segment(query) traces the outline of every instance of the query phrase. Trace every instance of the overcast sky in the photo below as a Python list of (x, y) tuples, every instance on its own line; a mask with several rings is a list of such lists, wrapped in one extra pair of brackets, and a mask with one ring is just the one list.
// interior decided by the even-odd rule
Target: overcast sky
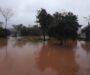
[[(13, 9), (14, 15), (11, 19), (9, 23), (14, 24), (21, 24), (21, 23), (25, 25), (31, 24), (30, 25), (36, 24), (35, 23), (36, 19), (37, 11), (38, 10), (42, 8), (44, 8), (48, 11), (47, 12), (52, 14), (57, 11), (59, 12), (62, 11), (70, 11), (77, 15), (78, 15), (79, 20), (78, 18), (80, 24), (85, 25), (87, 24), (86, 20), (82, 17), (88, 17), (86, 16), (90, 15), (90, 0), (0, 0), (0, 6), (4, 8), (9, 8)], [(10, 28), (10, 25), (9, 26)]]

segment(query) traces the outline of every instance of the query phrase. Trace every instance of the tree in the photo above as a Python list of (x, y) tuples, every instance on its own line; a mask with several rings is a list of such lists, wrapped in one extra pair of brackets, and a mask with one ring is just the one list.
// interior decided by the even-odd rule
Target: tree
[(88, 25), (82, 29), (82, 32), (84, 32), (86, 37), (86, 40), (90, 40), (90, 16), (86, 17), (84, 17), (88, 23)]
[(39, 27), (36, 25), (35, 25), (32, 27), (27, 27), (22, 24), (18, 24), (20, 25), (13, 25), (14, 30), (15, 30), (13, 34), (16, 36), (19, 36), (17, 35), (22, 36), (40, 36), (41, 34), (41, 32), (40, 27)]
[(45, 41), (46, 40), (45, 36), (48, 28), (47, 27), (47, 15), (48, 15), (45, 9), (42, 9), (38, 11), (37, 18), (37, 23), (39, 23), (41, 27), (44, 38), (43, 40)]
[(70, 39), (76, 39), (78, 35), (77, 32), (79, 27), (82, 27), (78, 24), (78, 20), (76, 15), (75, 15), (71, 12), (67, 12), (65, 16), (65, 30), (64, 28), (65, 32), (65, 38)]
[(86, 39), (86, 40), (90, 40), (90, 24), (88, 25), (82, 29), (82, 32), (85, 33)]
[(18, 25), (13, 25), (13, 27), (15, 30), (15, 36), (21, 35), (21, 30), (23, 26), (24, 25), (20, 24)]
[(34, 27), (29, 27), (23, 26), (21, 30), (21, 36), (40, 36), (41, 34), (41, 32), (40, 27), (39, 27), (36, 25), (32, 26)]
[(56, 38), (61, 41), (61, 45), (62, 45), (64, 40), (69, 39), (76, 39), (77, 37), (77, 31), (80, 26), (78, 23), (77, 16), (70, 12), (65, 12), (61, 13), (55, 12), (57, 13), (53, 14), (53, 21), (50, 27), (49, 31), (49, 35)]
[(78, 22), (78, 19), (76, 15), (75, 15), (71, 12), (65, 12), (61, 13), (57, 12), (52, 15), (48, 14), (45, 9), (42, 9), (38, 11), (37, 20), (38, 23), (40, 24), (44, 38), (44, 42), (45, 41), (45, 37), (46, 33), (51, 37), (53, 37), (61, 41), (61, 44), (63, 44), (63, 40), (70, 39), (76, 39), (78, 35), (77, 32), (79, 28), (80, 27), (81, 27)]
[[(12, 9), (6, 8), (0, 8), (0, 12), (3, 17), (5, 21), (5, 31), (7, 27), (7, 24), (10, 19), (13, 15)], [(7, 31), (6, 34), (7, 36)]]

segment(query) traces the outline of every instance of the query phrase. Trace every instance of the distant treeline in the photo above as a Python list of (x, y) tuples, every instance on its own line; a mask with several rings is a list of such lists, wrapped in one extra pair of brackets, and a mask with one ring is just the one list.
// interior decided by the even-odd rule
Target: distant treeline
[[(73, 40), (79, 39), (78, 38), (80, 34), (79, 34), (77, 33), (79, 29), (82, 25), (81, 26), (78, 22), (78, 18), (77, 15), (76, 15), (71, 12), (56, 12), (53, 14), (52, 15), (48, 13), (45, 9), (41, 8), (43, 9), (38, 10), (36, 18), (37, 18), (36, 23), (40, 24), (38, 25), (40, 26), (36, 25), (35, 25), (31, 27), (28, 26), (27, 28), (25, 25), (21, 24), (17, 25), (13, 25), (13, 30), (10, 30), (10, 31), (6, 29), (5, 30), (2, 26), (2, 22), (0, 28), (0, 37), (5, 36), (6, 36), (11, 33), (13, 36), (39, 36), (43, 35), (44, 36), (44, 40), (43, 38), (44, 42), (46, 40), (45, 36), (47, 36), (55, 38), (61, 41), (62, 44), (63, 42), (64, 41), (68, 39), (72, 39)], [(88, 24), (88, 26), (82, 29), (82, 33), (81, 34), (83, 34), (84, 33), (86, 37), (86, 39), (89, 39), (90, 37), (90, 24)]]
[(13, 25), (14, 30), (12, 32), (13, 35), (16, 36), (40, 36), (41, 34), (41, 30), (39, 26), (35, 25), (31, 27), (27, 27), (22, 24), (18, 24), (20, 25)]

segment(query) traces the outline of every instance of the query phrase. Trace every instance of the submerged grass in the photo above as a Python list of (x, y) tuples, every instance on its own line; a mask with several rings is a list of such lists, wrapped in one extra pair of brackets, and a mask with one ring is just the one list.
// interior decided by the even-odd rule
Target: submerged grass
[(33, 37), (28, 36), (27, 38), (26, 36), (21, 39), (21, 40), (29, 42), (37, 43), (43, 41), (39, 38), (41, 37), (35, 36), (31, 36)]

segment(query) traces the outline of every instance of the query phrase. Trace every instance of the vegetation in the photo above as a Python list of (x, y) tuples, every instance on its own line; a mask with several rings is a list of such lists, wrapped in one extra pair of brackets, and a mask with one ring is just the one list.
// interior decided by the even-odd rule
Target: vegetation
[(18, 24), (20, 25), (13, 25), (14, 30), (15, 28), (14, 35), (17, 36), (40, 36), (41, 34), (40, 28), (36, 25), (35, 25), (32, 27), (27, 27), (22, 24)]
[(90, 39), (90, 16), (86, 17), (84, 17), (88, 23), (89, 24), (82, 29), (82, 34), (84, 34), (85, 38), (84, 39), (89, 41)]
[(13, 13), (11, 9), (7, 8), (1, 8), (0, 6), (0, 16), (1, 14), (3, 18), (5, 23), (2, 24), (6, 26), (5, 27), (3, 31), (2, 27), (0, 31), (1, 31), (1, 36), (6, 37), (7, 37), (7, 36), (9, 32), (9, 29), (8, 31), (7, 26), (8, 22), (13, 15)]
[(57, 12), (52, 15), (48, 14), (45, 9), (40, 9), (42, 10), (39, 10), (37, 18), (39, 20), (37, 22), (40, 24), (44, 38), (44, 42), (45, 40), (45, 34), (47, 34), (51, 37), (53, 37), (61, 41), (61, 45), (63, 42), (63, 40), (70, 39), (76, 39), (78, 35), (77, 33), (78, 29), (80, 26), (78, 23), (78, 20), (76, 15), (75, 15), (71, 12), (65, 12), (61, 13)]
[[(9, 30), (2, 27), (3, 26), (3, 22), (0, 22), (0, 37), (5, 37), (9, 35), (10, 35), (10, 31)], [(6, 33), (7, 31), (7, 35)]]
[(86, 39), (86, 40), (90, 40), (90, 23), (89, 25), (82, 29), (82, 33), (85, 33)]
[(37, 18), (37, 23), (39, 23), (42, 30), (42, 31), (44, 38), (44, 42), (46, 40), (45, 37), (47, 30), (47, 15), (48, 15), (45, 9), (42, 9), (38, 11)]
[[(27, 26), (29, 27), (22, 25), (24, 24), (13, 25), (14, 30), (10, 32), (6, 27), (7, 25), (8, 20), (13, 16), (13, 14), (11, 10), (7, 9), (1, 9), (0, 7), (0, 12), (3, 17), (4, 17), (5, 23), (5, 28), (3, 28), (4, 23), (2, 22), (0, 22), (0, 37), (5, 37), (11, 33), (15, 35), (13, 36), (42, 36), (42, 34), (44, 38), (43, 41), (47, 40), (46, 39), (45, 36), (50, 36), (48, 37), (54, 38), (60, 41), (60, 44), (63, 45), (64, 41), (68, 40), (69, 39), (73, 40), (77, 39), (78, 35), (77, 30), (78, 32), (78, 30), (81, 26), (80, 24), (79, 26), (78, 19), (77, 15), (76, 15), (71, 12), (56, 12), (52, 15), (48, 13), (45, 9), (42, 8), (42, 9), (38, 11), (36, 18), (37, 18), (37, 21), (36, 22), (40, 25), (38, 26), (39, 25), (34, 25), (31, 27)], [(88, 21), (88, 26), (83, 29), (82, 31), (86, 34), (86, 38), (89, 39), (90, 37), (90, 25)]]
[(7, 23), (13, 15), (13, 13), (11, 9), (7, 8), (0, 8), (0, 13), (3, 17), (5, 21), (5, 30), (7, 26)]

